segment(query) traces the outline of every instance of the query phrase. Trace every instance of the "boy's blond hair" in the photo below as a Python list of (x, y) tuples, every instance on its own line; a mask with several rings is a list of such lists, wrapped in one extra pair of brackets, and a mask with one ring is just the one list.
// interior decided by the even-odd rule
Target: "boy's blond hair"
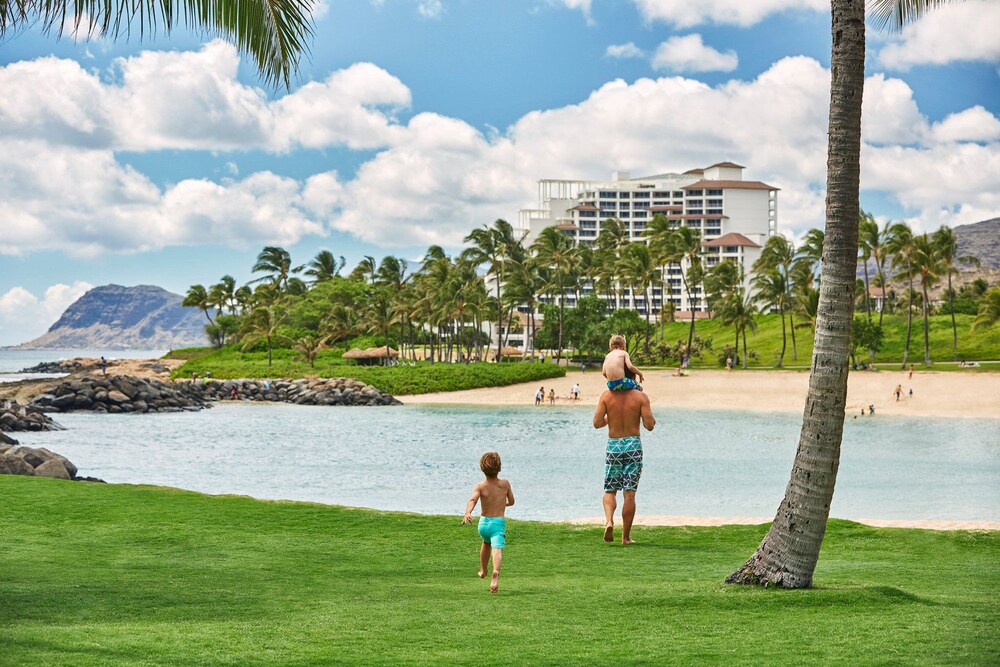
[(499, 454), (493, 450), (482, 455), (480, 462), (480, 466), (483, 473), (488, 477), (497, 477), (502, 468), (501, 459)]
[(625, 337), (619, 334), (615, 334), (610, 337), (609, 343), (609, 348), (614, 348), (625, 349), (626, 343)]

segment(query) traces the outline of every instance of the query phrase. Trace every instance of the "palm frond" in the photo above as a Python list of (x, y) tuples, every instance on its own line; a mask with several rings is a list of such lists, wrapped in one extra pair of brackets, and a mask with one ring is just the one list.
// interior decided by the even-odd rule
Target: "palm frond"
[(959, 0), (872, 0), (870, 5), (869, 12), (875, 26), (880, 29), (888, 29), (892, 31), (897, 31), (916, 20), (929, 11), (941, 6)]

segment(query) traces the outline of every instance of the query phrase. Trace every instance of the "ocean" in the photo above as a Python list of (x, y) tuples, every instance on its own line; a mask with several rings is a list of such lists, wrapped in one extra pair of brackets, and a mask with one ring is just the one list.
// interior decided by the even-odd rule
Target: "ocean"
[(165, 354), (167, 350), (107, 350), (97, 349), (75, 350), (28, 350), (0, 349), (0, 383), (16, 381), (38, 377), (51, 377), (51, 375), (26, 374), (19, 371), (42, 363), (75, 358), (99, 358), (103, 355), (107, 360), (122, 359), (146, 359), (159, 358)]

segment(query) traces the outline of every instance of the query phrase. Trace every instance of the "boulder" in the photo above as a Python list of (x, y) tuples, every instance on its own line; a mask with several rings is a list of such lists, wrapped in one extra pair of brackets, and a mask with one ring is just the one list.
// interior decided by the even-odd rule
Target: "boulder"
[(73, 478), (72, 477), (62, 462), (57, 459), (51, 459), (34, 468), (34, 474), (38, 476), (69, 480)]
[(36, 448), (36, 452), (38, 452), (40, 456), (47, 457), (46, 461), (52, 459), (60, 461), (65, 467), (71, 478), (75, 478), (78, 471), (78, 468), (64, 456), (52, 452), (46, 448)]
[(10, 455), (17, 456), (33, 467), (36, 468), (47, 460), (45, 456), (40, 454), (33, 448), (19, 445), (19, 446), (14, 447), (5, 454)]
[(123, 403), (127, 403), (129, 401), (129, 397), (121, 391), (116, 390), (108, 391), (108, 401), (116, 405), (119, 405)]
[(21, 458), (8, 453), (0, 454), (0, 474), (25, 475), (31, 476), (35, 474), (34, 468)]

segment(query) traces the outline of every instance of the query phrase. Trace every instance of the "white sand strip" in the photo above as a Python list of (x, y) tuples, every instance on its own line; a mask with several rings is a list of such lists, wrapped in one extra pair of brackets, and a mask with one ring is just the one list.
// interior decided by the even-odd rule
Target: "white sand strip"
[[(640, 526), (671, 526), (675, 527), (690, 526), (757, 525), (770, 522), (773, 517), (710, 517), (671, 515), (637, 515), (633, 525)], [(911, 528), (931, 530), (978, 530), (995, 531), (1000, 530), (1000, 522), (986, 521), (940, 520), (900, 520), (856, 519), (855, 522), (875, 527)], [(604, 517), (588, 517), (569, 521), (568, 523), (583, 525), (604, 525)], [(616, 517), (616, 522), (620, 524), (620, 517)]]

